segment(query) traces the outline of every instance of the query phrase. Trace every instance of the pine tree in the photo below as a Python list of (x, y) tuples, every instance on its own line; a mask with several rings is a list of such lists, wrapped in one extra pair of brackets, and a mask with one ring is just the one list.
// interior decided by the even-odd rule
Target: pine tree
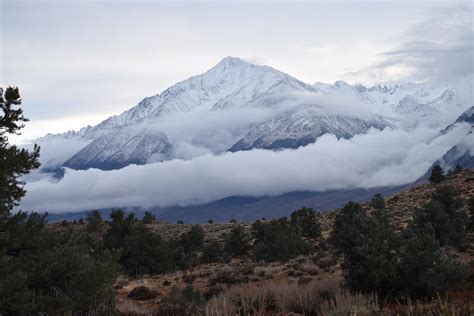
[(378, 193), (374, 195), (371, 201), (371, 207), (375, 209), (376, 210), (381, 210), (385, 209), (385, 203), (384, 198), (383, 198), (381, 193)]
[(86, 226), (87, 231), (92, 232), (98, 231), (102, 226), (102, 218), (100, 212), (97, 210), (93, 210), (87, 214), (86, 220), (87, 222), (87, 228)]
[(470, 221), (469, 227), (470, 231), (474, 231), (474, 197), (471, 197), (468, 201), (468, 209)]
[(24, 127), (23, 123), (28, 121), (23, 115), (22, 109), (18, 107), (21, 103), (20, 95), (18, 88), (8, 87), (3, 94), (3, 89), (0, 89), (0, 107), (4, 114), (0, 116), (0, 225), (4, 225), (5, 222), (10, 215), (10, 212), (13, 207), (18, 205), (19, 200), (25, 195), (24, 184), (20, 179), (21, 176), (29, 173), (30, 171), (39, 167), (39, 148), (36, 144), (32, 152), (25, 149), (21, 149), (14, 145), (8, 144), (8, 135), (19, 135), (19, 131)]
[(39, 147), (35, 145), (33, 152), (8, 144), (8, 136), (18, 134), (27, 120), (19, 106), (21, 102), (18, 88), (9, 87), (4, 92), (0, 88), (0, 241), (0, 315), (61, 314), (85, 314), (91, 310), (95, 310), (99, 313), (108, 314), (113, 306), (114, 283), (117, 273), (116, 256), (111, 252), (102, 249), (101, 242), (90, 243), (89, 237), (71, 230), (55, 231), (46, 228), (45, 215), (35, 213), (11, 212), (25, 194), (24, 184), (19, 178), (39, 166)]
[(431, 169), (431, 176), (430, 174), (429, 181), (432, 183), (437, 184), (441, 182), (445, 179), (444, 171), (441, 166), (437, 165)]
[(296, 226), (300, 228), (302, 232), (303, 236), (311, 238), (317, 238), (321, 236), (321, 225), (317, 218), (314, 209), (304, 207), (300, 209), (293, 212), (290, 216), (291, 224)]
[(458, 163), (457, 163), (453, 171), (455, 172), (453, 173), (459, 173), (463, 171), (463, 167)]
[(142, 222), (145, 224), (150, 224), (157, 220), (156, 219), (155, 215), (150, 212), (146, 211), (142, 219)]

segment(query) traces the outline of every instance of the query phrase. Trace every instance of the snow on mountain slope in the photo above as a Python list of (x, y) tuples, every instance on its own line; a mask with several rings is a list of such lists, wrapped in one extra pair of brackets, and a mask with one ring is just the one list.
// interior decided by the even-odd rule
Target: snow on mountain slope
[(247, 102), (265, 93), (286, 92), (292, 92), (297, 89), (301, 90), (316, 91), (313, 87), (268, 66), (254, 65), (235, 57), (226, 57), (222, 61), (205, 73), (180, 82), (165, 90), (161, 94), (145, 98), (136, 106), (118, 116), (114, 116), (97, 125), (97, 129), (110, 128), (131, 125), (144, 120), (156, 118), (170, 113), (190, 111), (199, 107), (215, 108), (226, 107), (231, 103)]
[(393, 126), (388, 120), (381, 117), (375, 117), (369, 120), (342, 115), (332, 114), (323, 114), (314, 109), (307, 109), (304, 111), (293, 111), (290, 113), (281, 114), (256, 126), (250, 130), (248, 134), (231, 147), (229, 151), (249, 150), (255, 148), (270, 149), (297, 148), (315, 142), (317, 138), (327, 133), (332, 134), (339, 138), (350, 138), (355, 135), (365, 133), (371, 128), (381, 129)]
[[(191, 158), (197, 155), (260, 148), (270, 149), (295, 148), (309, 144), (325, 133), (333, 134), (339, 138), (347, 138), (366, 132), (371, 128), (410, 128), (422, 124), (429, 126), (445, 126), (453, 121), (464, 109), (459, 104), (456, 90), (444, 87), (434, 88), (426, 84), (407, 83), (402, 85), (365, 87), (361, 85), (351, 85), (339, 80), (334, 85), (319, 83), (309, 85), (271, 67), (252, 64), (235, 57), (227, 57), (208, 71), (178, 83), (159, 94), (145, 98), (135, 106), (119, 115), (113, 116), (94, 126), (87, 126), (76, 132), (72, 131), (58, 135), (49, 134), (39, 139), (40, 144), (61, 141), (70, 141), (82, 146), (75, 152), (61, 155), (64, 166), (76, 169), (98, 168), (103, 169), (116, 169), (131, 164), (140, 164), (177, 158)], [(55, 166), (46, 164), (45, 168), (57, 167), (59, 159), (53, 159)], [(229, 123), (229, 114), (236, 122)], [(216, 123), (220, 119), (228, 123)]]
[(332, 95), (351, 95), (368, 104), (376, 104), (380, 106), (381, 113), (389, 115), (398, 115), (401, 122), (401, 127), (406, 128), (413, 128), (421, 125), (435, 128), (445, 126), (455, 120), (466, 108), (465, 98), (461, 94), (461, 90), (467, 87), (460, 88), (447, 86), (434, 86), (429, 83), (411, 83), (399, 84), (391, 86), (381, 86), (365, 87), (361, 85), (351, 85), (342, 81), (336, 81), (334, 85), (322, 83), (315, 83), (313, 86), (325, 93)]
[(81, 169), (96, 168), (104, 170), (118, 169), (126, 166), (130, 164), (146, 164), (151, 158), (157, 161), (167, 159), (172, 146), (169, 142), (165, 134), (157, 131), (142, 129), (137, 131), (132, 128), (121, 128), (96, 139), (79, 151), (64, 163), (64, 166), (75, 169)]

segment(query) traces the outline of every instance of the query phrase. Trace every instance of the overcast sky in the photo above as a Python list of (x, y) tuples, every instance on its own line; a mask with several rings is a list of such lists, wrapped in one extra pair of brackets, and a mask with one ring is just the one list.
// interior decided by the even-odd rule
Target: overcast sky
[[(387, 57), (384, 53), (392, 51), (407, 41), (406, 35), (416, 26), (425, 21), (439, 8), (453, 7), (453, 2), (371, 1), (326, 1), (297, 3), (293, 2), (226, 2), (92, 1), (17, 1), (1, 0), (1, 41), (0, 86), (19, 85), (23, 97), (25, 113), (31, 120), (24, 132), (22, 139), (29, 139), (51, 132), (60, 132), (96, 123), (112, 114), (117, 114), (137, 104), (143, 97), (159, 93), (174, 83), (205, 71), (215, 65), (225, 56), (237, 56), (252, 62), (270, 65), (308, 83), (319, 81), (330, 82), (340, 79), (368, 84), (393, 80), (403, 76), (408, 69), (393, 67), (383, 73), (363, 71), (368, 67), (384, 61)], [(468, 7), (472, 10), (472, 5), (465, 1)]]

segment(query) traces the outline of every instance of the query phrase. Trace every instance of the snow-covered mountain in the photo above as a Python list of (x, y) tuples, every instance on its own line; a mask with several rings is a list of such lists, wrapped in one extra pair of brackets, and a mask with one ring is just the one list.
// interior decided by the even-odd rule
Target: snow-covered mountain
[(361, 85), (351, 85), (339, 80), (334, 85), (319, 83), (310, 85), (268, 66), (252, 64), (235, 57), (227, 57), (208, 71), (178, 83), (159, 94), (145, 98), (135, 106), (119, 115), (113, 116), (96, 125), (57, 135), (49, 134), (37, 140), (41, 144), (49, 145), (58, 142), (75, 142), (78, 146), (68, 146), (75, 151), (61, 154), (61, 159), (52, 159), (42, 163), (48, 169), (64, 166), (75, 169), (97, 168), (106, 170), (121, 168), (130, 164), (141, 164), (177, 158), (185, 158), (208, 153), (219, 154), (226, 150), (233, 151), (248, 150), (256, 148), (271, 149), (295, 148), (315, 142), (318, 137), (328, 133), (340, 138), (350, 138), (358, 134), (366, 133), (369, 129), (404, 128), (408, 129), (420, 125), (444, 127), (455, 120), (465, 109), (458, 99), (456, 90), (451, 87), (434, 88), (426, 84), (409, 83), (402, 85), (365, 87)]
[(232, 151), (250, 150), (254, 148), (271, 149), (296, 148), (315, 142), (317, 138), (327, 133), (332, 134), (339, 138), (350, 138), (355, 135), (365, 133), (371, 128), (381, 129), (393, 126), (390, 121), (382, 117), (375, 116), (370, 119), (362, 119), (343, 115), (331, 114), (325, 115), (313, 109), (307, 109), (304, 111), (296, 111), (289, 113), (283, 113), (259, 124), (251, 129), (245, 137), (241, 139), (229, 149)]
[(442, 131), (443, 135), (461, 124), (471, 127), (466, 129), (465, 135), (460, 139), (458, 143), (454, 146), (438, 161), (434, 164), (439, 164), (446, 170), (451, 170), (458, 164), (466, 168), (474, 168), (474, 106), (467, 110), (452, 124)]
[(119, 169), (131, 164), (145, 164), (151, 159), (162, 160), (166, 160), (169, 156), (172, 146), (169, 142), (166, 135), (155, 130), (143, 130), (135, 131), (129, 128), (118, 128), (94, 140), (89, 144), (78, 152), (64, 163), (64, 166), (76, 169), (81, 169), (96, 168), (104, 170)]

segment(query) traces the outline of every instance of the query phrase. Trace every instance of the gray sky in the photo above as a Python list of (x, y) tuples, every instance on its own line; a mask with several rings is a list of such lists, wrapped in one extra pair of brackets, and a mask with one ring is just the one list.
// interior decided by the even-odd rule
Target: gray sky
[[(360, 1), (278, 2), (219, 2), (97, 1), (16, 1), (0, 0), (1, 23), (0, 62), (0, 86), (18, 85), (23, 96), (25, 113), (32, 120), (24, 131), (23, 139), (37, 137), (49, 132), (60, 132), (96, 123), (112, 114), (117, 114), (133, 106), (144, 97), (158, 93), (180, 80), (204, 72), (228, 55), (237, 56), (252, 62), (267, 64), (309, 83), (319, 81), (332, 82), (339, 79), (369, 84), (400, 79), (411, 70), (391, 62), (392, 55), (383, 53), (396, 51), (403, 47), (416, 26), (425, 25), (439, 8), (451, 7), (454, 3), (425, 1), (415, 2)], [(364, 71), (374, 65), (384, 65), (384, 72)], [(464, 2), (472, 12), (472, 4)], [(435, 39), (443, 34), (433, 33)]]

